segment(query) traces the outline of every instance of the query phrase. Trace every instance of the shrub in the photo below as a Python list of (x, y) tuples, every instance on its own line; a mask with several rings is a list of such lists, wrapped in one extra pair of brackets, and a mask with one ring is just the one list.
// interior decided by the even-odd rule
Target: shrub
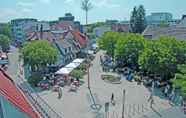
[(28, 79), (28, 81), (31, 85), (36, 87), (38, 83), (42, 80), (42, 75), (39, 73), (33, 73)]
[(81, 70), (76, 69), (72, 71), (71, 74), (72, 77), (82, 79), (83, 77), (83, 71)]

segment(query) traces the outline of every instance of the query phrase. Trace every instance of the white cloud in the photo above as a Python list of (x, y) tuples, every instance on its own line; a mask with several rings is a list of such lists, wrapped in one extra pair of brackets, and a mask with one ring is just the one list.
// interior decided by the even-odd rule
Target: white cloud
[(106, 7), (107, 8), (116, 8), (121, 6), (118, 4), (112, 3), (108, 1), (110, 0), (95, 0), (92, 2), (94, 6), (102, 8)]
[(74, 1), (75, 0), (65, 0), (64, 3), (70, 3)]
[(18, 9), (4, 8), (2, 9), (0, 9), (1, 12), (0, 17), (0, 22), (6, 22), (12, 19), (13, 18), (20, 17), (21, 15), (21, 13), (16, 10)]
[(34, 2), (21, 2), (21, 1), (17, 3), (17, 6), (22, 7), (33, 7), (34, 6)]
[(50, 4), (52, 0), (39, 0), (40, 2), (46, 4)]
[(31, 13), (32, 11), (33, 10), (28, 8), (25, 8), (21, 9), (21, 12), (26, 13)]

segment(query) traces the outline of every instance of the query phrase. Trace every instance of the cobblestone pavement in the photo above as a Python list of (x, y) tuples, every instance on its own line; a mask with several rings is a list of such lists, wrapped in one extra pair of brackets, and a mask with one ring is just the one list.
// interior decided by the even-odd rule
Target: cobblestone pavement
[[(91, 109), (91, 104), (92, 106), (93, 102), (91, 98), (90, 93), (87, 87), (87, 76), (84, 77), (84, 81), (85, 83), (79, 88), (77, 92), (69, 92), (69, 88), (67, 85), (63, 90), (63, 94), (62, 99), (58, 99), (57, 97), (57, 93), (55, 93), (51, 91), (44, 91), (39, 93), (54, 110), (65, 118), (104, 118), (105, 114), (104, 110), (105, 112), (104, 106), (106, 102), (110, 102), (111, 97), (112, 93), (114, 93), (116, 104), (115, 106), (110, 105), (109, 114), (110, 118), (121, 118), (122, 108), (122, 92), (124, 88), (126, 91), (125, 117), (126, 118), (137, 118), (142, 115), (152, 111), (149, 106), (149, 104), (147, 100), (150, 94), (147, 88), (146, 88), (142, 85), (137, 85), (137, 83), (133, 82), (129, 82), (124, 79), (123, 79), (121, 84), (117, 84), (115, 85), (104, 82), (101, 78), (102, 70), (100, 64), (99, 58), (102, 53), (103, 52), (97, 52), (96, 57), (92, 63), (94, 65), (90, 67), (90, 82), (91, 90), (95, 100), (96, 104), (97, 104), (101, 105), (101, 109), (99, 111)], [(155, 97), (155, 103), (154, 108), (158, 114), (160, 110), (171, 108), (170, 107), (169, 102), (166, 100), (160, 99), (159, 97)]]

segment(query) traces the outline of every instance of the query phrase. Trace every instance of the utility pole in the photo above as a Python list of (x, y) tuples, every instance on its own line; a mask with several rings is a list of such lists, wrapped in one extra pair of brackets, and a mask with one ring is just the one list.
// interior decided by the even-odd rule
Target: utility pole
[(122, 118), (124, 118), (124, 116), (125, 110), (124, 112), (125, 108), (125, 88), (123, 91), (123, 100), (122, 113)]

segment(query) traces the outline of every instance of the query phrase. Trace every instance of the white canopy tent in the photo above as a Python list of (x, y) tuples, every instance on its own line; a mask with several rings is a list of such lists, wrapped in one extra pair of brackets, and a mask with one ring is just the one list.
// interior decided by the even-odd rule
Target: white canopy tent
[(63, 75), (67, 75), (74, 69), (72, 68), (61, 68), (60, 70), (55, 73), (58, 74)]
[(56, 74), (63, 75), (68, 75), (69, 74), (76, 68), (85, 60), (83, 59), (77, 58), (79, 59), (75, 59), (74, 61), (62, 68), (57, 71)]
[(79, 63), (71, 63), (65, 66), (67, 68), (75, 68), (79, 66), (81, 64)]
[(75, 59), (72, 63), (81, 63), (85, 60), (83, 59), (77, 58), (79, 59)]

